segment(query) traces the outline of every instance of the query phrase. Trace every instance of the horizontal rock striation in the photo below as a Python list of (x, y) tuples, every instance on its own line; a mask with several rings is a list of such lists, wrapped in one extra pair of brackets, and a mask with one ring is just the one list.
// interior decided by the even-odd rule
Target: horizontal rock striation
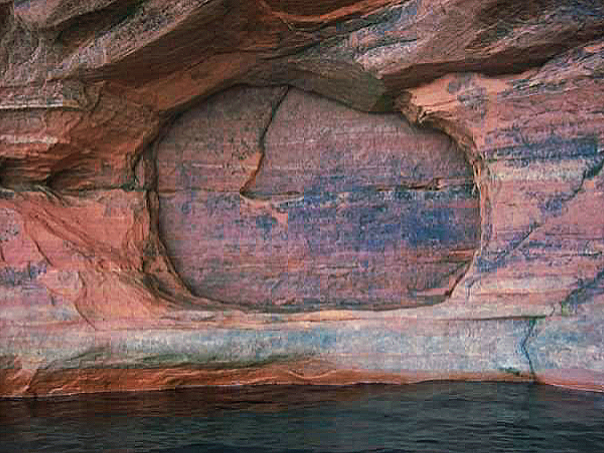
[(595, 1), (368, 0), (301, 2), (202, 0), (0, 1), (0, 396), (29, 396), (101, 391), (158, 389), (207, 384), (405, 382), (438, 379), (528, 380), (594, 391), (604, 391), (604, 109), (604, 6)]

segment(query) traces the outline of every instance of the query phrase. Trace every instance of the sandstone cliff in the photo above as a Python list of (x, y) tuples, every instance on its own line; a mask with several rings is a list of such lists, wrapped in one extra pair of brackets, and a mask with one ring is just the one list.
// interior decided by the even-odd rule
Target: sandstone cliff
[(593, 0), (340, 0), (302, 1), (158, 0), (0, 1), (0, 396), (24, 396), (114, 390), (144, 390), (203, 384), (405, 382), (433, 379), (530, 380), (603, 392), (604, 386), (604, 4)]

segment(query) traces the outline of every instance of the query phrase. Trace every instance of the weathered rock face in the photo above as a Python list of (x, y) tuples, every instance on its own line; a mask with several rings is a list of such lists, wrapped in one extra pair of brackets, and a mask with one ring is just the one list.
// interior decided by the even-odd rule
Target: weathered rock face
[(411, 382), (426, 379), (524, 379), (604, 391), (604, 43), (604, 5), (591, 1), (336, 1), (307, 2), (103, 0), (81, 2), (32, 0), (27, 2), (0, 1), (0, 395), (32, 395), (108, 390), (135, 390), (205, 384)]
[(180, 118), (157, 148), (160, 233), (175, 268), (194, 293), (215, 300), (267, 310), (316, 310), (330, 308), (386, 309), (442, 302), (468, 268), (479, 240), (480, 218), (478, 197), (471, 170), (463, 153), (444, 135), (411, 127), (397, 114), (365, 114), (298, 90), (250, 88), (225, 92)]

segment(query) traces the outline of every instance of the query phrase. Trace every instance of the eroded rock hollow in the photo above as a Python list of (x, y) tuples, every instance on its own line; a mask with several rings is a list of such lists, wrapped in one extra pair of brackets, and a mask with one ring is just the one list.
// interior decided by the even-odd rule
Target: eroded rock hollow
[(594, 1), (373, 0), (300, 2), (204, 0), (0, 1), (0, 396), (27, 396), (115, 390), (143, 390), (207, 384), (405, 382), (438, 379), (530, 380), (597, 391), (604, 391), (604, 77), (604, 6)]
[(157, 147), (160, 234), (175, 269), (195, 294), (219, 301), (266, 310), (318, 310), (330, 308), (382, 309), (414, 306), (442, 302), (468, 268), (479, 240), (480, 224), (479, 200), (471, 169), (462, 152), (443, 134), (412, 127), (397, 114), (364, 114), (315, 95), (294, 89), (268, 88), (240, 88), (224, 92), (182, 116)]

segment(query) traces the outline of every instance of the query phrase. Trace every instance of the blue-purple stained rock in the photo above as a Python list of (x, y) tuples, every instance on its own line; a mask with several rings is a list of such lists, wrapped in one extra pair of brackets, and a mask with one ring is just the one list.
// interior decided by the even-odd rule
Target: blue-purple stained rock
[(414, 128), (396, 114), (366, 114), (309, 93), (273, 88), (239, 88), (223, 93), (184, 115), (158, 147), (158, 156), (161, 234), (174, 267), (195, 295), (265, 311), (292, 311), (346, 308), (377, 310), (436, 303), (445, 299), (469, 265), (480, 237), (480, 210), (471, 170), (460, 150), (443, 134)]

